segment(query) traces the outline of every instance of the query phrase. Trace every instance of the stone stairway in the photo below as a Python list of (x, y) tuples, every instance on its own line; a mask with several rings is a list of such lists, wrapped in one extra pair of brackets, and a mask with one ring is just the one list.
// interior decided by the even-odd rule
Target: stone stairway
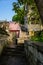
[(15, 48), (7, 47), (4, 49), (0, 59), (0, 65), (27, 65), (27, 63), (24, 50), (24, 45), (23, 44), (21, 45), (17, 45)]

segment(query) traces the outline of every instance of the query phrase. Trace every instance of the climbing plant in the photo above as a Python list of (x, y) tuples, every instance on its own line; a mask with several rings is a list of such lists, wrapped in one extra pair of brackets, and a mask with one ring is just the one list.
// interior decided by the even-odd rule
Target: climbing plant
[[(29, 16), (28, 20), (29, 22), (37, 24), (35, 23), (41, 23), (40, 15), (39, 14), (38, 9), (34, 0), (29, 0), (29, 9), (30, 9), (29, 13), (30, 13)], [(31, 11), (31, 14), (30, 12)]]

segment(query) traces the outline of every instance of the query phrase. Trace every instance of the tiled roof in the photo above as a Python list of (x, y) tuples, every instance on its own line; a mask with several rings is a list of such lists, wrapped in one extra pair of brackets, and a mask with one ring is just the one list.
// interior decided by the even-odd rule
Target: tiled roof
[(12, 22), (10, 23), (9, 24), (9, 30), (20, 30), (20, 28), (19, 23), (16, 23)]

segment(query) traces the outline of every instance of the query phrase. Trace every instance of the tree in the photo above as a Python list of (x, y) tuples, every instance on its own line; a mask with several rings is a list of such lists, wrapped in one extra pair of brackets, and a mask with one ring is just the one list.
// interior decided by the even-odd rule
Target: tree
[[(31, 22), (36, 23), (40, 23), (41, 22), (40, 17), (36, 4), (34, 0), (18, 0), (17, 4), (15, 1), (13, 4), (13, 12), (14, 10), (17, 15), (14, 15), (12, 19), (14, 22), (14, 20), (19, 21), (20, 21), (21, 24), (23, 22), (24, 24), (24, 16), (28, 14), (29, 11), (31, 9), (32, 12), (29, 14), (30, 16), (28, 19), (29, 23), (31, 20)], [(27, 7), (27, 11), (25, 11), (25, 9), (23, 8)], [(30, 9), (28, 8), (30, 7)], [(21, 6), (22, 6), (22, 7), (21, 8)]]
[(12, 18), (12, 21), (14, 21), (18, 22), (19, 20), (19, 16), (18, 15), (14, 15)]
[(18, 2), (13, 2), (13, 12), (14, 10), (17, 15), (14, 15), (12, 18), (13, 21), (20, 21), (21, 24), (24, 24), (24, 17), (26, 14), (25, 10), (24, 10), (26, 3), (28, 6), (29, 1), (27, 0), (18, 0)]
[[(18, 0), (18, 3), (23, 4), (25, 7), (25, 4), (27, 4), (27, 8), (28, 10), (26, 14), (28, 14), (30, 9), (31, 9), (32, 13), (31, 11), (30, 16), (28, 19), (30, 21), (32, 21), (34, 23), (41, 23), (40, 15), (37, 8), (36, 4), (34, 0)], [(30, 20), (30, 19), (31, 19), (32, 20)]]
[(16, 15), (15, 14), (12, 18), (13, 21), (17, 21), (18, 22), (19, 20), (19, 23), (24, 24), (24, 16), (25, 12), (23, 6), (19, 6), (21, 5), (17, 2), (18, 3), (14, 2), (13, 5), (13, 11), (15, 11)]

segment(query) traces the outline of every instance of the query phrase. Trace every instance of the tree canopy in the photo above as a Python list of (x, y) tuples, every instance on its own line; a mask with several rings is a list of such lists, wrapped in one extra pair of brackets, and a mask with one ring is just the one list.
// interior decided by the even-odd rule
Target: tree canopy
[(19, 6), (21, 5), (17, 2), (18, 3), (14, 2), (13, 3), (13, 11), (15, 11), (16, 15), (15, 14), (12, 18), (13, 21), (17, 21), (18, 22), (19, 20), (19, 23), (24, 24), (24, 16), (25, 12), (23, 6)]
[(29, 14), (27, 15), (29, 15), (28, 22), (30, 22), (30, 21), (34, 23), (40, 23), (41, 22), (40, 17), (36, 4), (34, 0), (17, 0), (17, 2), (13, 2), (13, 11), (15, 11), (16, 15), (15, 14), (12, 18), (13, 21), (17, 21), (18, 22), (19, 20), (19, 23), (24, 24), (24, 17), (26, 13), (24, 9), (25, 4), (27, 3), (28, 9), (28, 14), (29, 12), (30, 8), (32, 12)]

